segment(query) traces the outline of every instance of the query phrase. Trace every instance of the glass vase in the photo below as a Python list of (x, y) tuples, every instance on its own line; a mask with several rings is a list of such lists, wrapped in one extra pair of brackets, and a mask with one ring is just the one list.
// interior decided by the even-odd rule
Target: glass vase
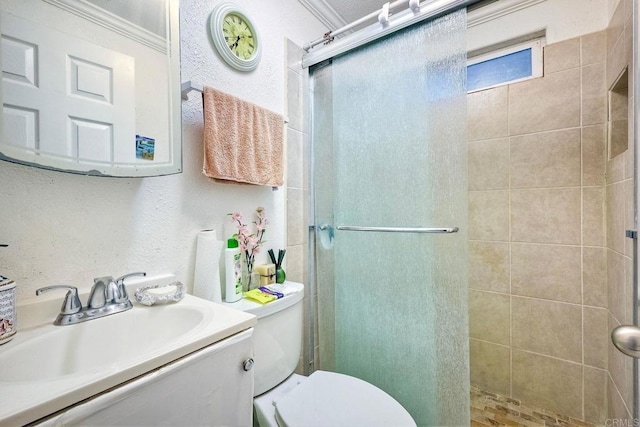
[(246, 292), (250, 290), (258, 288), (260, 282), (260, 278), (258, 273), (249, 269), (246, 263), (243, 263), (242, 273), (241, 277), (243, 292)]

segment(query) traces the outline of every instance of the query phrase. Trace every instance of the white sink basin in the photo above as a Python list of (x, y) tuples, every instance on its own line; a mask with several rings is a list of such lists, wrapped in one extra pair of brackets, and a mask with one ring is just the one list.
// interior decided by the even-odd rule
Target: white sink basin
[(172, 345), (174, 340), (196, 329), (205, 319), (205, 313), (191, 306), (176, 304), (177, 305), (150, 308), (138, 307), (126, 312), (74, 325), (56, 327), (42, 334), (36, 334), (30, 339), (17, 343), (0, 352), (0, 365), (13, 367), (0, 373), (0, 382), (40, 381), (69, 375), (86, 374), (154, 353), (161, 349)]
[[(131, 310), (78, 324), (58, 327), (52, 324), (58, 312), (61, 299), (34, 302), (17, 308), (18, 320), (18, 332), (12, 341), (0, 347), (0, 395), (4, 396), (0, 410), (0, 425), (20, 425), (32, 422), (107, 389), (157, 368), (199, 349), (253, 326), (256, 322), (254, 316), (188, 295), (178, 303), (148, 307), (135, 304)], [(139, 279), (132, 288), (149, 283), (171, 282), (173, 276)], [(86, 296), (81, 296), (82, 302), (86, 301)], [(128, 289), (131, 296), (135, 289)]]

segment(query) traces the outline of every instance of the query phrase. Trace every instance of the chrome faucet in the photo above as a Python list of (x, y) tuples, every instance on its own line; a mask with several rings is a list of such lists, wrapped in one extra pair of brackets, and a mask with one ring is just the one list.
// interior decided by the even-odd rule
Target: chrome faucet
[(126, 278), (134, 276), (146, 276), (145, 272), (137, 272), (124, 275), (114, 280), (112, 276), (107, 276), (94, 279), (94, 284), (92, 288), (88, 299), (87, 306), (83, 308), (78, 295), (78, 291), (76, 287), (59, 285), (46, 287), (36, 290), (36, 296), (55, 289), (68, 289), (60, 312), (54, 322), (55, 325), (69, 325), (99, 318), (131, 309), (133, 306), (128, 296), (124, 282)]

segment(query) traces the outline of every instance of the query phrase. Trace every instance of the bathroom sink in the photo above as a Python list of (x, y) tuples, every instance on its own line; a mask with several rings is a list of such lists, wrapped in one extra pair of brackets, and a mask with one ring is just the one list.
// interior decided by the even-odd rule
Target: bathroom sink
[[(12, 341), (0, 347), (0, 392), (3, 396), (3, 402), (0, 406), (0, 425), (21, 425), (34, 421), (131, 379), (158, 368), (193, 352), (253, 326), (256, 322), (254, 316), (188, 295), (180, 302), (149, 307), (135, 304), (131, 310), (82, 323), (58, 327), (52, 324), (59, 310), (60, 299), (38, 300), (17, 307), (18, 319), (18, 332)], [(169, 283), (175, 279), (172, 275), (133, 281), (128, 294), (133, 295), (135, 287), (153, 283)]]
[(174, 344), (174, 340), (179, 338), (183, 339), (206, 319), (204, 312), (191, 306), (176, 304), (176, 307), (167, 306), (148, 308), (142, 308), (67, 327), (56, 327), (41, 334), (34, 334), (33, 338), (18, 343), (0, 352), (0, 365), (13, 367), (0, 373), (0, 382), (40, 381), (70, 375), (78, 375), (94, 372), (123, 362), (146, 356)]

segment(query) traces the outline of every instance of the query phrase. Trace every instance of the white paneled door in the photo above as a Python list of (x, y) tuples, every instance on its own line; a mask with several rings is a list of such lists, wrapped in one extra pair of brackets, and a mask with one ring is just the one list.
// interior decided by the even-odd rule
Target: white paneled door
[(48, 156), (73, 162), (118, 163), (134, 163), (135, 156), (135, 59), (129, 56), (4, 13), (1, 20), (2, 40), (1, 48), (2, 56), (3, 145), (30, 149), (41, 156)]

